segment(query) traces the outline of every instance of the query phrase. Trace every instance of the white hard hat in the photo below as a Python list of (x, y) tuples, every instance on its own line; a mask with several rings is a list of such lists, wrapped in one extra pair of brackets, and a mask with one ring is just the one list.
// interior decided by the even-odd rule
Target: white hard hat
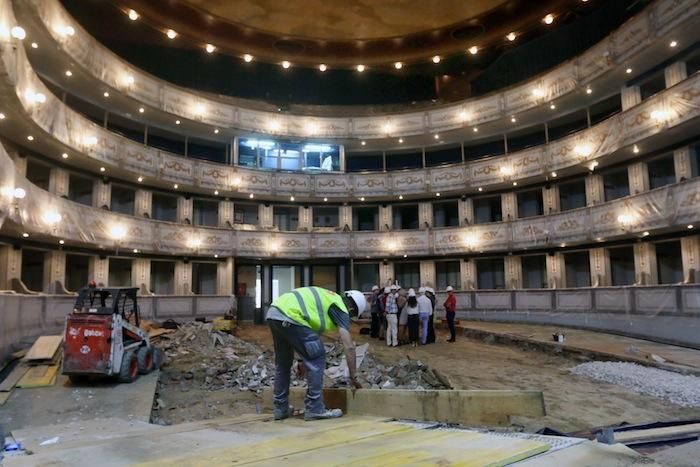
[(374, 292), (374, 291), (379, 290), (379, 286), (378, 285), (374, 285), (371, 290)]
[(448, 292), (452, 291), (454, 290), (452, 286), (448, 285), (445, 290)]
[(426, 292), (429, 292), (434, 295), (435, 293), (434, 289), (431, 287), (427, 287), (425, 288)]
[(388, 294), (389, 293), (391, 292), (390, 286), (389, 288), (388, 286), (384, 288), (384, 293)]
[(399, 289), (399, 286), (396, 284), (392, 284), (390, 287), (391, 290), (395, 290)]
[(420, 287), (418, 291), (419, 293), (424, 294), (426, 292), (426, 288), (424, 287)]
[(416, 293), (414, 289), (412, 288), (411, 287), (408, 291), (408, 296), (411, 297), (415, 297), (416, 295)]
[(344, 295), (352, 299), (356, 305), (357, 309), (358, 316), (362, 314), (366, 310), (367, 304), (366, 298), (363, 293), (357, 290), (349, 290), (344, 292)]

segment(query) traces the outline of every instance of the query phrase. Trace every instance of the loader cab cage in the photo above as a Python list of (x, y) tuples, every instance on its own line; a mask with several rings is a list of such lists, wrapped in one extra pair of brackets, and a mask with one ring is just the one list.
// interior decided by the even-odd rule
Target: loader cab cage
[(137, 301), (137, 294), (138, 288), (132, 287), (110, 288), (89, 288), (85, 287), (79, 291), (79, 295), (77, 299), (75, 308), (83, 313), (96, 314), (120, 314), (124, 320), (137, 326), (140, 324)]

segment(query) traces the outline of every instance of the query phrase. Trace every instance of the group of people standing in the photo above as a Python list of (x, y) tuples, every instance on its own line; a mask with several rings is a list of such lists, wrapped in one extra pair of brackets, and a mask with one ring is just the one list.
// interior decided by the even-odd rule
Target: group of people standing
[[(414, 347), (435, 342), (434, 317), (436, 301), (435, 291), (430, 287), (420, 287), (417, 292), (412, 288), (406, 290), (394, 284), (381, 289), (378, 285), (373, 286), (370, 299), (371, 317), (370, 337), (386, 340), (386, 346), (396, 346), (407, 343)], [(444, 304), (451, 335), (447, 342), (455, 342), (454, 316), (456, 309), (456, 298), (453, 293), (453, 287), (447, 286), (448, 297)]]

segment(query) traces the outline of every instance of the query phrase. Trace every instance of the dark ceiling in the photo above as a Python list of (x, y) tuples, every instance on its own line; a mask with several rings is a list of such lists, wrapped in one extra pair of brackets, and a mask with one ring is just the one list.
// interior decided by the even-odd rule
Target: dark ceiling
[[(154, 19), (146, 15), (132, 22), (123, 11), (127, 6), (140, 4), (139, 0), (62, 0), (63, 4), (90, 34), (127, 61), (157, 76), (179, 85), (214, 93), (249, 99), (260, 99), (284, 107), (290, 104), (356, 105), (361, 104), (391, 104), (433, 100), (448, 101), (485, 93), (522, 81), (569, 59), (595, 44), (647, 4), (648, 0), (570, 0), (551, 27), (531, 18), (528, 28), (513, 26), (523, 22), (516, 17), (513, 23), (491, 25), (487, 18), (495, 12), (484, 6), (471, 10), (469, 14), (480, 12), (478, 29), (498, 31), (498, 36), (512, 27), (520, 33), (512, 44), (503, 38), (493, 39), (476, 56), (464, 52), (443, 55), (440, 64), (431, 63), (430, 57), (443, 45), (427, 42), (421, 51), (387, 50), (379, 61), (360, 74), (343, 62), (344, 55), (335, 53), (316, 59), (330, 65), (324, 74), (314, 67), (300, 65), (312, 55), (312, 50), (264, 52), (249, 64), (240, 58), (247, 50), (219, 46), (224, 42), (224, 31), (214, 36), (199, 25), (190, 32), (185, 29), (189, 19), (178, 18), (179, 31), (187, 31), (171, 41), (162, 33), (165, 28), (176, 28), (172, 19)], [(475, 18), (457, 18), (449, 25), (453, 40), (455, 24), (461, 24), (471, 44)], [(490, 2), (502, 8), (530, 5), (538, 18), (543, 2)], [(206, 4), (208, 0), (184, 1), (150, 0), (144, 4), (192, 7), (191, 3)], [(412, 23), (405, 19), (400, 25), (393, 24), (396, 31), (405, 30), (410, 37), (424, 22), (415, 19)], [(286, 55), (296, 65), (284, 70), (276, 60)], [(218, 46), (215, 53), (207, 54), (203, 49), (203, 39)], [(402, 70), (394, 70), (392, 61), (409, 57)], [(338, 33), (339, 41), (352, 32), (347, 26)], [(322, 30), (327, 35), (330, 29), (327, 24)], [(264, 25), (258, 17), (254, 26)], [(426, 15), (417, 9), (415, 14)], [(477, 40), (486, 40), (485, 34)], [(387, 27), (385, 34), (393, 30)]]

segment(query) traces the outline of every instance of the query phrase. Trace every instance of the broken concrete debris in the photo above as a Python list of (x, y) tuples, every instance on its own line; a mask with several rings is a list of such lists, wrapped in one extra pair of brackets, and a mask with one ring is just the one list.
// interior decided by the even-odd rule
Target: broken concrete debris
[[(270, 387), (274, 384), (275, 364), (273, 352), (224, 332), (214, 330), (212, 323), (191, 322), (181, 325), (176, 332), (159, 336), (155, 345), (163, 349), (169, 361), (178, 360), (178, 368), (189, 362), (188, 371), (182, 371), (172, 368), (166, 363), (163, 369), (163, 377), (175, 382), (180, 381), (181, 390), (186, 391), (193, 386), (210, 390), (233, 388), (243, 391), (261, 392), (264, 387)], [(385, 365), (376, 361), (368, 351), (368, 344), (356, 347), (358, 376), (364, 387), (379, 389), (399, 388), (406, 389), (452, 389), (449, 380), (437, 370), (431, 369), (418, 360), (402, 357), (394, 365)], [(347, 371), (343, 346), (334, 342), (326, 344), (326, 358), (325, 387), (346, 387)], [(297, 377), (296, 362), (292, 372), (292, 386), (306, 387), (305, 379)]]

